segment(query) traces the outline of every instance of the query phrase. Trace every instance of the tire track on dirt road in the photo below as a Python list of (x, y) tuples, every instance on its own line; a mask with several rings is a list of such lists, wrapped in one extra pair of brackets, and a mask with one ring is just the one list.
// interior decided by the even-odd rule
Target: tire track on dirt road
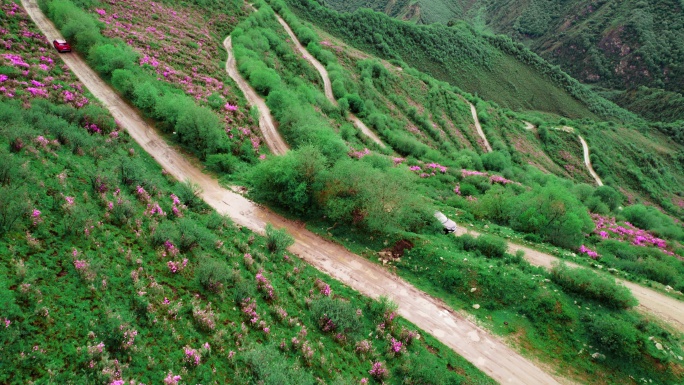
[(288, 146), (280, 135), (275, 126), (274, 120), (268, 107), (265, 102), (247, 82), (241, 75), (238, 70), (232, 47), (232, 40), (230, 35), (223, 40), (223, 45), (227, 53), (227, 57), (225, 69), (229, 76), (233, 79), (247, 99), (250, 104), (257, 107), (259, 111), (259, 127), (271, 152), (277, 155), (282, 155), (287, 152)]
[[(644, 314), (652, 315), (664, 321), (669, 325), (681, 332), (684, 333), (684, 302), (675, 299), (662, 294), (656, 291), (626, 280), (614, 278), (620, 283), (628, 288), (639, 302), (639, 304), (636, 309)], [(551, 269), (554, 263), (561, 261), (567, 265), (574, 268), (586, 268), (586, 267), (569, 262), (531, 248), (507, 241), (509, 252), (515, 254), (516, 251), (521, 250), (525, 253), (524, 258), (532, 265), (543, 267), (547, 269)], [(458, 226), (455, 235), (469, 234), (476, 237), (482, 234), (474, 230), (466, 229), (462, 226)]]
[[(354, 289), (373, 298), (386, 295), (399, 305), (399, 314), (438, 339), (498, 382), (509, 384), (534, 385), (559, 384), (556, 379), (510, 348), (500, 340), (449, 308), (442, 302), (427, 295), (380, 266), (310, 232), (300, 225), (283, 218), (235, 193), (219, 185), (218, 181), (203, 173), (181, 154), (169, 145), (140, 117), (138, 113), (123, 100), (76, 54), (62, 55), (64, 61), (89, 90), (111, 113), (134, 139), (166, 170), (178, 180), (189, 180), (199, 185), (202, 189), (201, 197), (218, 212), (229, 216), (237, 223), (263, 235), (266, 223), (272, 223), (275, 227), (287, 229), (295, 239), (295, 243), (289, 250), (304, 260)], [(60, 38), (59, 33), (41, 12), (34, 0), (21, 0), (31, 17), (49, 40)]]
[[(276, 14), (275, 15), (278, 21), (290, 37), (296, 48), (302, 55), (305, 60), (312, 64), (319, 73), (323, 80), (324, 84), (324, 93), (327, 99), (337, 107), (338, 103), (333, 94), (330, 79), (326, 67), (310, 54), (300, 42), (290, 27), (280, 15)], [(350, 120), (361, 132), (383, 148), (386, 146), (375, 133), (371, 130), (356, 116), (350, 112)]]

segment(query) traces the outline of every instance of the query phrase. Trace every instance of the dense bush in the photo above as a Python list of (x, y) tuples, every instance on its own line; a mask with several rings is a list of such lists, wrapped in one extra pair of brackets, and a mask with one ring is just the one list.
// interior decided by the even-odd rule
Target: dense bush
[(614, 278), (601, 275), (584, 268), (569, 268), (564, 264), (560, 264), (553, 267), (551, 271), (551, 279), (566, 290), (576, 293), (585, 297), (599, 302), (607, 307), (619, 309), (626, 309), (638, 305), (638, 301), (634, 297), (629, 289), (617, 283)]
[(274, 346), (257, 344), (240, 356), (239, 362), (244, 366), (248, 373), (243, 380), (251, 380), (257, 383), (267, 385), (312, 385), (316, 384), (314, 377), (308, 372), (300, 368), (291, 366), (278, 351)]
[(286, 229), (276, 229), (270, 223), (266, 225), (266, 232), (267, 246), (270, 252), (274, 252), (283, 251), (285, 250), (294, 243), (294, 238), (288, 233)]
[[(314, 147), (307, 147), (300, 150), (294, 150), (283, 156), (266, 160), (255, 168), (251, 178), (254, 188), (254, 196), (301, 214), (312, 214), (321, 211), (328, 219), (362, 227), (372, 231), (390, 233), (399, 229), (418, 230), (430, 223), (430, 210), (424, 201), (416, 193), (415, 176), (399, 168), (391, 168), (384, 170), (368, 166), (374, 160), (341, 160), (332, 166), (328, 166), (325, 158)], [(367, 183), (371, 179), (376, 183)]]
[(199, 261), (195, 273), (200, 284), (207, 290), (218, 293), (231, 286), (238, 280), (238, 276), (225, 261), (223, 261), (209, 257), (205, 257)]
[(640, 347), (641, 341), (639, 341), (640, 334), (633, 324), (623, 319), (616, 318), (609, 315), (604, 315), (600, 317), (591, 317), (586, 321), (589, 334), (599, 351), (606, 351), (618, 358), (630, 360), (636, 359), (640, 354)]
[(322, 331), (329, 333), (336, 332), (336, 333), (353, 334), (357, 333), (360, 325), (359, 318), (356, 313), (356, 309), (348, 302), (338, 299), (334, 299), (328, 296), (323, 296), (322, 298), (314, 300), (311, 305), (311, 313), (314, 320)]

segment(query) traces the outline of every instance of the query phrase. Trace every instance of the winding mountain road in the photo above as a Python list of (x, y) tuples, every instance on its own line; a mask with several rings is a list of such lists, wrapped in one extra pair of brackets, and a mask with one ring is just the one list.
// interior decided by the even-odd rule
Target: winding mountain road
[(223, 45), (227, 52), (227, 58), (225, 68), (227, 73), (236, 83), (250, 104), (257, 107), (259, 111), (259, 127), (271, 152), (277, 155), (282, 155), (287, 152), (288, 147), (276, 128), (274, 120), (266, 103), (246, 81), (238, 71), (232, 47), (232, 40), (230, 35), (223, 40)]
[[(684, 302), (675, 299), (662, 294), (656, 291), (639, 285), (632, 282), (616, 278), (616, 280), (628, 288), (639, 302), (637, 310), (644, 314), (656, 316), (680, 332), (684, 333)], [(528, 247), (508, 242), (509, 252), (515, 254), (516, 251), (521, 250), (525, 253), (524, 257), (530, 264), (550, 269), (555, 262), (562, 261), (556, 257)], [(469, 234), (476, 237), (480, 235), (479, 232), (459, 226), (454, 234), (458, 235)], [(571, 262), (564, 261), (569, 267), (578, 268), (586, 268)]]
[[(275, 15), (278, 21), (290, 37), (296, 48), (302, 55), (304, 59), (311, 63), (318, 72), (323, 80), (324, 86), (324, 93), (327, 99), (337, 107), (338, 103), (333, 94), (330, 79), (326, 68), (314, 57), (310, 54), (300, 42), (290, 27), (280, 15), (276, 14)], [(376, 134), (365, 125), (358, 117), (351, 113), (350, 114), (350, 121), (365, 135), (384, 149), (385, 145)]]
[(493, 151), (481, 126), (479, 120), (475, 106), (471, 103), (467, 103), (470, 105), (471, 111), (472, 116), (475, 124), (476, 131), (483, 141), (483, 144), (485, 148), (486, 152), (491, 152)]
[(598, 186), (604, 186), (600, 178), (594, 170), (591, 163), (588, 145), (582, 136), (578, 134), (579, 141), (581, 142), (583, 149), (583, 153), (584, 161), (585, 165), (593, 179), (594, 179)]
[[(428, 295), (392, 274), (382, 267), (348, 251), (341, 246), (323, 239), (296, 223), (285, 219), (233, 192), (220, 186), (217, 180), (203, 173), (174, 148), (170, 146), (140, 117), (139, 113), (123, 100), (76, 54), (66, 54), (61, 57), (67, 65), (96, 98), (110, 111), (136, 142), (176, 179), (192, 181), (202, 187), (201, 197), (218, 212), (229, 216), (237, 223), (263, 235), (266, 223), (270, 223), (279, 228), (285, 228), (295, 237), (295, 244), (289, 249), (309, 263), (364, 294), (374, 298), (384, 295), (390, 298), (399, 305), (399, 314), (438, 339), (498, 382), (507, 384), (540, 385), (559, 384), (556, 379), (460, 314), (448, 308), (443, 302)], [(21, 0), (24, 8), (49, 40), (61, 38), (60, 34), (42, 13), (34, 0)]]
[[(583, 156), (585, 165), (591, 176), (595, 181), (598, 186), (604, 186), (600, 178), (593, 168), (591, 163), (589, 149), (587, 143), (581, 135), (578, 135), (578, 138), (582, 146), (583, 150)], [(573, 133), (575, 132), (574, 128), (566, 126), (554, 128), (557, 130), (564, 131), (564, 132)], [(531, 122), (523, 121), (526, 130), (533, 130), (536, 128)]]

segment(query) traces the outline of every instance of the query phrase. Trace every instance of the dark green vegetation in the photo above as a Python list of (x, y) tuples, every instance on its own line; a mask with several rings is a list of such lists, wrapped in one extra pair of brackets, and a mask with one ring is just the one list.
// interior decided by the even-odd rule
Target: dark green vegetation
[(383, 58), (399, 60), (459, 87), (468, 92), (475, 93), (504, 107), (517, 110), (526, 109), (541, 110), (576, 118), (583, 117), (617, 117), (624, 120), (634, 120), (631, 114), (601, 97), (563, 72), (557, 67), (552, 66), (522, 45), (502, 36), (483, 35), (467, 24), (459, 23), (451, 27), (440, 24), (418, 26), (392, 19), (383, 14), (367, 10), (360, 10), (350, 14), (341, 14), (324, 7), (311, 0), (292, 0), (288, 2), (298, 14), (311, 21), (316, 20), (324, 29), (351, 44)]
[[(388, 383), (400, 384), (408, 368), (430, 365), (432, 371), (423, 373), (416, 383), (490, 383), (485, 376), (424, 333), (420, 341), (412, 327), (378, 304), (340, 285), (281, 250), (288, 244), (287, 234), (268, 229), (266, 239), (239, 228), (204, 205), (194, 194), (191, 186), (171, 180), (127, 135), (89, 134), (81, 125), (93, 116), (115, 128), (105, 111), (94, 106), (80, 110), (37, 100), (27, 109), (11, 101), (0, 102), (0, 154), (1, 162), (0, 209), (4, 230), (0, 247), (0, 315), (2, 321), (0, 383), (23, 384), (33, 381), (112, 383), (119, 379), (155, 384), (179, 374), (183, 383), (209, 382), (218, 378), (233, 378), (237, 383), (314, 384), (317, 377), (328, 383), (353, 383), (368, 375), (372, 362), (383, 361), (391, 374)], [(390, 344), (400, 341), (401, 352), (390, 351)], [(446, 368), (458, 368), (459, 375)]]
[(531, 0), (527, 1), (495, 0), (466, 1), (462, 0), (412, 1), (350, 1), (324, 0), (323, 4), (339, 11), (350, 12), (366, 7), (393, 17), (425, 24), (440, 23), (456, 27), (461, 20), (469, 22), (478, 29), (503, 33), (525, 44), (532, 50), (584, 83), (596, 84), (616, 91), (605, 94), (614, 102), (653, 121), (672, 121), (684, 119), (681, 85), (684, 81), (684, 52), (680, 49), (684, 42), (684, 23), (681, 17), (684, 7), (679, 0), (627, 0), (577, 0), (573, 1), (555, 0)]

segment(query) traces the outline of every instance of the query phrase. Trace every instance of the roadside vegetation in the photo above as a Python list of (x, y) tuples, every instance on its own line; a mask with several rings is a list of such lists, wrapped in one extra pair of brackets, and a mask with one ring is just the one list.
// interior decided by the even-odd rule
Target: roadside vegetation
[[(682, 380), (682, 338), (629, 309), (636, 305), (630, 294), (603, 275), (589, 271), (578, 273), (561, 266), (550, 272), (528, 265), (520, 255), (509, 255), (501, 238), (443, 237), (432, 215), (437, 208), (459, 222), (514, 229), (531, 242), (546, 242), (576, 253), (581, 258), (683, 291), (683, 203), (676, 189), (683, 184), (682, 146), (658, 135), (589, 120), (572, 120), (538, 112), (516, 113), (413, 69), (367, 56), (301, 21), (280, 1), (271, 2), (312, 54), (328, 68), (339, 107), (324, 98), (320, 76), (292, 47), (268, 4), (255, 2), (256, 11), (230, 3), (210, 3), (213, 11), (230, 15), (210, 17), (192, 4), (145, 3), (121, 19), (119, 5), (48, 0), (41, 4), (95, 69), (162, 130), (224, 179), (248, 184), (250, 196), (310, 225), (312, 229), (374, 259), (384, 251), (383, 263), (425, 291), (469, 313), (534, 356), (543, 356), (562, 372), (592, 381), (627, 382), (630, 376), (667, 384)], [(320, 377), (327, 383), (381, 379), (386, 367), (390, 383), (468, 383), (488, 380), (458, 358), (424, 335), (418, 341), (410, 324), (390, 322), (391, 304), (364, 299), (306, 267), (285, 251), (289, 236), (271, 228), (263, 238), (237, 228), (202, 205), (190, 185), (169, 181), (99, 107), (68, 101), (52, 84), (79, 90), (58, 65), (44, 74), (40, 57), (28, 56), (43, 40), (21, 33), (20, 9), (7, 17), (15, 46), (25, 46), (21, 60), (34, 70), (5, 75), (3, 102), (5, 164), (26, 166), (7, 168), (3, 189), (15, 181), (42, 187), (34, 191), (11, 185), (2, 197), (12, 203), (1, 207), (15, 219), (2, 222), (10, 260), (2, 268), (26, 273), (7, 274), (3, 296), (13, 313), (4, 317), (16, 331), (8, 345), (29, 352), (18, 341), (44, 321), (46, 332), (92, 339), (93, 357), (86, 341), (68, 348), (69, 362), (96, 378), (119, 369), (122, 378), (149, 381), (180, 375), (184, 381), (206, 381), (214, 368), (246, 382), (283, 383)], [(240, 72), (266, 100), (292, 150), (280, 158), (269, 155), (245, 103), (222, 70), (225, 56), (217, 49), (230, 31)], [(65, 279), (82, 298), (102, 300), (102, 306), (74, 299), (77, 309), (63, 320), (52, 315), (63, 299), (44, 295)], [(591, 143), (595, 168), (608, 185), (591, 187), (576, 137), (555, 129), (573, 125)], [(390, 147), (380, 149), (345, 120), (349, 110), (365, 121)], [(469, 103), (473, 103), (494, 151), (486, 154), (474, 131)], [(32, 79), (44, 85), (45, 97), (26, 88)], [(262, 369), (268, 361), (279, 361), (277, 378)], [(195, 17), (213, 21), (209, 30), (190, 22)], [(109, 324), (91, 326), (89, 317), (108, 319)], [(22, 67), (18, 60), (4, 57), (7, 67)], [(122, 347), (135, 331), (133, 340), (134, 350)], [(531, 121), (536, 130), (525, 130), (522, 120)], [(172, 45), (183, 46), (182, 53), (168, 52)], [(40, 375), (24, 363), (29, 378)], [(361, 340), (373, 332), (369, 347)]]

